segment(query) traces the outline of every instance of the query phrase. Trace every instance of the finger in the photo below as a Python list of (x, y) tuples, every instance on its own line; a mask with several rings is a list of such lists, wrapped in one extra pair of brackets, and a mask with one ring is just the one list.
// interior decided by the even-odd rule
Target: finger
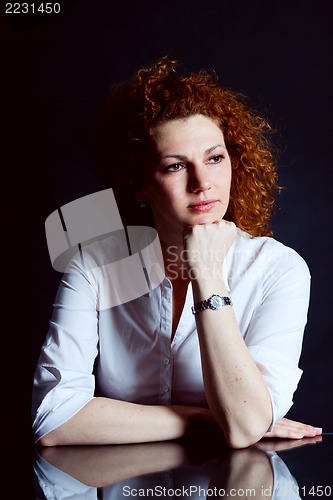
[(297, 431), (305, 436), (312, 436), (321, 435), (322, 433), (322, 428), (315, 427), (311, 425), (301, 423), (297, 423), (297, 425), (290, 426), (289, 428), (293, 430)]
[(283, 428), (292, 430), (297, 431), (301, 434), (308, 435), (306, 436), (321, 435), (322, 433), (322, 428), (311, 426), (313, 425), (306, 424), (296, 421), (284, 418), (280, 419), (282, 420), (277, 421), (272, 431), (274, 432), (276, 428), (277, 429)]
[(271, 437), (282, 438), (297, 439), (301, 439), (304, 437), (304, 433), (301, 432), (297, 429), (288, 428), (283, 426), (277, 426), (271, 431), (266, 433), (263, 437)]
[(296, 426), (290, 426), (285, 424), (283, 425), (276, 425), (273, 430), (265, 434), (264, 437), (272, 437), (294, 439), (301, 439), (305, 437), (314, 437), (319, 435), (322, 433), (316, 428), (303, 424)]

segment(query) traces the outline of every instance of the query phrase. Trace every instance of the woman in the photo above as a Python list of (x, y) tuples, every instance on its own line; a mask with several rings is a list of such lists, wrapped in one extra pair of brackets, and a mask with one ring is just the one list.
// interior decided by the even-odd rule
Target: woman
[[(114, 307), (100, 307), (111, 277), (89, 271), (79, 259), (74, 259), (60, 286), (49, 331), (37, 365), (33, 393), (34, 435), (42, 445), (130, 443), (177, 439), (184, 436), (194, 421), (218, 425), (230, 447), (244, 448), (267, 436), (298, 438), (320, 434), (321, 429), (284, 419), (301, 374), (298, 366), (308, 306), (310, 277), (307, 266), (300, 256), (272, 238), (269, 224), (277, 183), (276, 164), (268, 138), (270, 130), (265, 120), (254, 114), (242, 97), (219, 86), (213, 75), (203, 71), (189, 75), (178, 75), (174, 61), (163, 58), (150, 67), (140, 70), (132, 81), (113, 86), (93, 133), (96, 169), (106, 184), (114, 187), (123, 221), (127, 224), (152, 224), (157, 231), (163, 254), (165, 276), (161, 283), (145, 295)], [(94, 244), (89, 251), (89, 259), (97, 262), (101, 255), (117, 247), (117, 237), (111, 234), (107, 242)]]

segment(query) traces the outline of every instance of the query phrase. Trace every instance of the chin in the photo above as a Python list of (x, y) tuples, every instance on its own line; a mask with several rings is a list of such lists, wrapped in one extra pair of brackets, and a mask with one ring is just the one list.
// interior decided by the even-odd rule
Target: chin
[(188, 225), (212, 224), (218, 222), (224, 217), (220, 214), (200, 214), (192, 219), (192, 222)]

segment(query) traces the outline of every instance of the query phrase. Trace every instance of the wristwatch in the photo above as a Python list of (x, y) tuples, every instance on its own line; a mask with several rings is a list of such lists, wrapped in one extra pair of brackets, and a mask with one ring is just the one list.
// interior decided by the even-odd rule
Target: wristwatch
[(232, 306), (232, 302), (229, 296), (222, 296), (217, 294), (213, 294), (212, 296), (205, 300), (197, 303), (191, 308), (193, 314), (196, 314), (206, 309), (218, 310), (224, 306), (228, 305)]

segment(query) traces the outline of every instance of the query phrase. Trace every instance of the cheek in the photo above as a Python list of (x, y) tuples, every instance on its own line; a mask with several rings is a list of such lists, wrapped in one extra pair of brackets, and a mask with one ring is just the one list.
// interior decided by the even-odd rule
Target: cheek
[(174, 182), (177, 180), (170, 177), (171, 178), (160, 178), (154, 179), (151, 185), (151, 196), (156, 199), (161, 199), (165, 202), (167, 200), (171, 202), (179, 198), (181, 191), (182, 187), (180, 182)]
[(219, 177), (214, 184), (217, 189), (225, 192), (230, 190), (231, 182), (231, 171), (229, 170), (225, 171), (224, 171), (220, 177), (219, 175)]
[(225, 174), (224, 181), (224, 185), (225, 187), (230, 189), (231, 183), (232, 174), (231, 165), (230, 166)]

